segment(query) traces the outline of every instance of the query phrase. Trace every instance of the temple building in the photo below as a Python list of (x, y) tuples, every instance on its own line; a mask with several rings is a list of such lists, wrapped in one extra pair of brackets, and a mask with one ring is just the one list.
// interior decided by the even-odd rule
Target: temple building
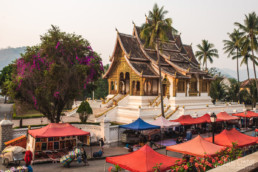
[[(128, 94), (132, 96), (158, 96), (159, 92), (159, 81), (158, 68), (157, 53), (155, 49), (145, 48), (144, 45), (144, 41), (140, 37), (141, 28), (134, 25), (132, 35), (125, 34), (117, 32), (117, 39), (113, 53), (110, 59), (111, 65), (109, 69), (103, 77), (108, 79), (109, 87), (109, 94)], [(169, 98), (182, 97), (190, 97), (209, 96), (209, 90), (211, 81), (213, 78), (199, 68), (199, 64), (194, 55), (191, 45), (187, 45), (183, 44), (180, 35), (172, 35), (172, 33), (168, 33), (167, 37), (170, 38), (168, 42), (162, 44), (160, 54), (162, 77), (163, 94)]]
[[(109, 94), (103, 102), (102, 107), (110, 108), (102, 114), (88, 118), (93, 121), (99, 121), (104, 120), (113, 121), (121, 123), (129, 123), (140, 117), (147, 121), (151, 121), (161, 115), (160, 101), (161, 103), (157, 53), (156, 49), (148, 48), (144, 47), (144, 41), (140, 37), (141, 28), (133, 24), (133, 30), (132, 35), (121, 33), (117, 30), (117, 37), (112, 56), (110, 58), (111, 64), (108, 70), (103, 77), (107, 78), (109, 86)], [(183, 44), (180, 35), (174, 35), (168, 32), (167, 36), (169, 40), (160, 46), (160, 56), (164, 107), (165, 117), (168, 119), (175, 119), (185, 114), (190, 114), (193, 116), (201, 116), (208, 112), (217, 112), (226, 111), (229, 113), (243, 109), (243, 106), (230, 104), (213, 105), (210, 96), (210, 85), (213, 78), (207, 72), (200, 70), (199, 64), (194, 55), (191, 45)]]

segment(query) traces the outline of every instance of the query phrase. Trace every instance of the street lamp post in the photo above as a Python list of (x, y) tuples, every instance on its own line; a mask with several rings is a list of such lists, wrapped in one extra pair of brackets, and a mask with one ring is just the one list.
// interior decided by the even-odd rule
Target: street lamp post
[(247, 114), (247, 110), (245, 108), (243, 109), (245, 116), (245, 130), (247, 130), (247, 120), (246, 116)]
[(212, 140), (214, 144), (214, 140), (215, 126), (216, 118), (217, 118), (215, 113), (212, 113), (211, 117), (210, 115), (210, 119), (212, 124)]

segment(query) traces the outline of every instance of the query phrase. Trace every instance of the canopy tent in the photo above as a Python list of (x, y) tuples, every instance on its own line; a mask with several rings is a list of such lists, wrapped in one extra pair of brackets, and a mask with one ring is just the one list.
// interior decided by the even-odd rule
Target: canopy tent
[[(238, 131), (234, 128), (230, 130), (228, 130), (224, 129), (220, 134), (216, 135), (214, 139), (216, 145), (217, 144), (223, 146), (232, 147), (232, 142), (236, 142), (240, 148), (241, 147), (251, 145), (256, 143), (258, 139), (255, 137), (249, 136)], [(208, 137), (210, 138), (204, 138), (208, 141), (212, 142), (212, 137)]]
[(160, 129), (160, 126), (154, 125), (147, 123), (140, 118), (137, 119), (137, 120), (129, 124), (124, 125), (120, 125), (119, 128), (122, 128), (134, 130), (143, 130), (156, 129)]
[(216, 154), (219, 151), (225, 148), (225, 147), (214, 144), (207, 141), (199, 135), (198, 136), (191, 140), (183, 143), (171, 146), (167, 146), (166, 149), (167, 150), (175, 152), (177, 152), (194, 156), (201, 157), (205, 157), (203, 156), (208, 155), (212, 156)]
[(217, 122), (222, 121), (237, 120), (240, 118), (229, 115), (227, 112), (221, 112), (216, 115), (217, 116), (217, 120), (215, 121), (219, 121)]
[(210, 119), (210, 115), (208, 114), (206, 114), (200, 117), (196, 118), (200, 123), (210, 123), (211, 121)]
[(53, 137), (62, 137), (73, 136), (77, 136), (90, 135), (90, 133), (77, 128), (68, 123), (50, 123), (50, 124), (42, 128), (38, 129), (28, 130), (28, 133), (35, 138)]
[(258, 132), (258, 129), (255, 129), (255, 132)]
[(174, 120), (170, 120), (170, 122), (178, 122), (182, 124), (180, 125), (188, 125), (199, 124), (203, 122), (197, 119), (199, 118), (192, 118), (191, 115), (183, 115), (178, 118), (179, 119)]
[(252, 111), (246, 111), (248, 112), (243, 112), (235, 114), (233, 114), (233, 116), (244, 117), (250, 118), (254, 117), (258, 117), (258, 113), (256, 113)]
[(71, 149), (73, 147), (77, 146), (77, 143), (81, 143), (85, 144), (90, 145), (90, 133), (82, 130), (71, 125), (67, 123), (51, 123), (46, 126), (42, 128), (38, 129), (36, 129), (28, 130), (28, 134), (27, 141), (26, 150), (31, 150), (33, 153), (33, 160), (34, 162), (41, 161), (48, 161), (49, 159), (50, 158), (46, 158), (42, 159), (41, 155), (39, 154), (45, 151), (58, 151), (63, 152), (67, 149)]
[(106, 162), (116, 165), (118, 165), (122, 168), (133, 172), (150, 172), (154, 171), (153, 167), (154, 167), (158, 164), (162, 164), (160, 167), (160, 171), (164, 171), (170, 169), (170, 167), (174, 165), (177, 160), (181, 160), (182, 159), (167, 156), (159, 153), (150, 148), (147, 144), (140, 149), (136, 151), (135, 152), (120, 156), (112, 157), (108, 157), (106, 158)]
[(154, 125), (159, 126), (162, 128), (166, 128), (173, 127), (181, 125), (179, 122), (171, 122), (164, 118), (164, 117), (161, 116), (159, 117), (154, 121), (150, 123), (150, 124)]

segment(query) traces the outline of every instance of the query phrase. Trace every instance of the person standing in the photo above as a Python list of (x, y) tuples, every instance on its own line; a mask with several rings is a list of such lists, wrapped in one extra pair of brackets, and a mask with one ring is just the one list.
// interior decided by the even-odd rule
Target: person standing
[(27, 167), (31, 164), (32, 158), (32, 152), (29, 150), (28, 149), (25, 153), (24, 162), (25, 160), (26, 166)]
[(104, 141), (102, 137), (100, 140), (99, 138), (99, 142), (100, 146), (102, 152), (104, 153), (103, 149), (104, 143)]
[(81, 146), (82, 158), (85, 166), (89, 166), (89, 164), (87, 160), (87, 155), (85, 149), (82, 147)]

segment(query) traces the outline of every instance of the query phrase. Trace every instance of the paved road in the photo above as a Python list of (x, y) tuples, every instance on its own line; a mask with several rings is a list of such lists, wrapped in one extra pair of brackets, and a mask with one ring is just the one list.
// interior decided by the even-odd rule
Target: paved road
[(0, 120), (4, 119), (6, 113), (7, 117), (7, 119), (11, 119), (12, 118), (11, 113), (13, 104), (4, 104), (0, 103)]
[[(100, 160), (97, 160), (89, 161), (90, 166), (83, 166), (83, 163), (79, 164), (76, 162), (72, 162), (70, 168), (66, 168), (61, 165), (63, 164), (57, 163), (54, 164), (52, 163), (35, 164), (31, 167), (33, 167), (34, 172), (74, 172), (80, 172), (84, 171), (93, 172), (104, 172), (105, 170), (108, 171), (108, 168), (113, 165), (106, 163), (104, 159)], [(168, 152), (168, 156), (178, 157), (181, 158), (182, 156), (181, 154), (173, 152)], [(156, 152), (158, 152), (164, 154), (166, 153), (165, 149), (161, 149)], [(1, 170), (5, 170), (7, 169), (0, 164), (0, 168)], [(24, 164), (24, 162), (21, 163)]]

